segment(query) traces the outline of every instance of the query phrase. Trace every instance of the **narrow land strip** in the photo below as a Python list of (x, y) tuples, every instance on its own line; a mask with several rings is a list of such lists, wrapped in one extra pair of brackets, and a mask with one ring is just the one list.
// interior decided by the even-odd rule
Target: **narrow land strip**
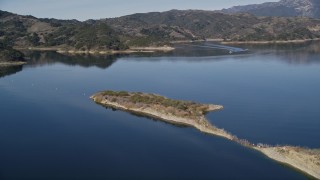
[(26, 64), (26, 62), (20, 61), (3, 61), (5, 62), (0, 62), (0, 66), (16, 66)]
[(95, 94), (89, 98), (93, 99), (97, 103), (104, 106), (130, 112), (138, 113), (147, 116), (156, 118), (170, 123), (188, 125), (208, 134), (219, 136), (238, 143), (242, 145), (259, 151), (270, 158), (279, 162), (287, 164), (308, 174), (316, 178), (320, 179), (320, 149), (311, 149), (289, 146), (272, 146), (259, 143), (260, 144), (254, 144), (244, 139), (240, 139), (222, 129), (218, 128), (213, 125), (205, 118), (205, 114), (209, 112), (223, 109), (223, 105), (203, 104), (188, 101), (174, 100), (154, 94), (148, 94), (139, 92), (135, 93), (130, 93), (123, 91), (118, 92), (114, 91), (104, 91)]

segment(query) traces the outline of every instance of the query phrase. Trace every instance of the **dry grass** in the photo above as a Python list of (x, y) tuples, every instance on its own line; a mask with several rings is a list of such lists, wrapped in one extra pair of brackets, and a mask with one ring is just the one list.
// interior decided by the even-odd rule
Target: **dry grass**
[(216, 106), (207, 104), (202, 104), (189, 101), (176, 100), (167, 98), (159, 95), (153, 94), (149, 94), (137, 92), (130, 92), (130, 93), (123, 91), (115, 92), (117, 91), (106, 91), (102, 92), (103, 98), (109, 101), (118, 103), (125, 106), (130, 106), (136, 108), (151, 108), (162, 112), (180, 117), (192, 117), (197, 119), (201, 117)]

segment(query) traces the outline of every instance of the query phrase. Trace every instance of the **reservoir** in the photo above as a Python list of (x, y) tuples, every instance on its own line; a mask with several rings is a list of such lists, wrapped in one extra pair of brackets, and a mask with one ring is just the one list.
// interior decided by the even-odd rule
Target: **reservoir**
[(208, 43), (176, 44), (176, 51), (163, 53), (102, 56), (82, 55), (64, 55), (53, 52), (27, 52), (28, 64), (14, 67), (0, 67), (0, 179), (154, 179), (213, 179), (217, 178), (258, 179), (309, 179), (303, 173), (269, 159), (262, 154), (225, 139), (201, 133), (197, 130), (189, 127), (177, 126), (153, 119), (133, 115), (129, 113), (103, 108), (88, 98), (96, 92), (104, 90), (123, 90), (137, 92), (155, 93), (175, 99), (180, 99), (212, 104), (220, 104), (224, 106), (223, 110), (207, 114), (207, 119), (216, 126), (254, 143), (265, 143), (273, 145), (290, 145), (314, 148), (320, 148), (320, 80), (320, 43), (316, 42), (297, 45), (292, 44), (282, 45), (240, 45), (230, 48)]

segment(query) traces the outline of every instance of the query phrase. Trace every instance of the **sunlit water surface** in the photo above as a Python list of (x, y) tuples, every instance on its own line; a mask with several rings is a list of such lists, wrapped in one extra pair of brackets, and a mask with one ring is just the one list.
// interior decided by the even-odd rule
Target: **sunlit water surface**
[[(248, 179), (307, 179), (306, 175), (271, 160), (258, 152), (246, 148), (225, 139), (201, 133), (195, 129), (187, 127), (180, 127), (123, 112), (103, 108), (90, 100), (89, 96), (98, 91), (109, 89), (157, 93), (175, 99), (193, 100), (199, 102), (220, 104), (226, 107), (221, 111), (207, 114), (208, 120), (217, 126), (255, 143), (286, 144), (320, 148), (320, 80), (320, 63), (319, 44), (312, 43), (303, 45), (269, 46), (245, 46), (239, 47), (250, 51), (229, 54), (228, 50), (182, 45), (177, 45), (177, 50), (169, 53), (141, 54), (122, 56), (67, 56), (54, 53), (28, 53), (30, 59), (28, 64), (20, 67), (0, 68), (0, 179), (104, 179), (108, 178), (143, 179), (175, 179), (179, 178), (202, 179), (227, 178)], [(211, 42), (200, 45), (211, 46)]]

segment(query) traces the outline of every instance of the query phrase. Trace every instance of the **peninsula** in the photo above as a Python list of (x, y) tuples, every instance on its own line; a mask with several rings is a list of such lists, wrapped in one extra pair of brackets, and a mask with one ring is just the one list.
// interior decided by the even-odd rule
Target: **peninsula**
[(170, 99), (159, 95), (139, 92), (113, 91), (108, 90), (96, 93), (89, 98), (93, 99), (98, 104), (107, 107), (109, 107), (125, 111), (144, 115), (150, 117), (156, 118), (169, 123), (185, 125), (193, 127), (205, 133), (222, 137), (240, 144), (247, 147), (254, 149), (279, 162), (287, 164), (308, 174), (316, 178), (320, 179), (320, 149), (308, 149), (299, 147), (287, 146), (271, 146), (260, 143), (258, 144), (254, 144), (244, 139), (240, 139), (230, 133), (211, 124), (205, 117), (206, 113), (223, 109), (223, 106), (211, 104), (204, 104), (188, 101)]
[(106, 106), (118, 109), (141, 114), (146, 116), (158, 118), (169, 123), (185, 125), (192, 126), (198, 129), (203, 132), (210, 133), (230, 139), (233, 137), (223, 130), (214, 127), (206, 120), (205, 115), (208, 112), (223, 109), (223, 106), (219, 105), (207, 104), (201, 104), (193, 102), (187, 101), (172, 100), (162, 96), (154, 94), (149, 94), (138, 92), (134, 93), (130, 93), (123, 91), (118, 92), (112, 91), (103, 91), (105, 92), (100, 92), (90, 97), (97, 103)]

